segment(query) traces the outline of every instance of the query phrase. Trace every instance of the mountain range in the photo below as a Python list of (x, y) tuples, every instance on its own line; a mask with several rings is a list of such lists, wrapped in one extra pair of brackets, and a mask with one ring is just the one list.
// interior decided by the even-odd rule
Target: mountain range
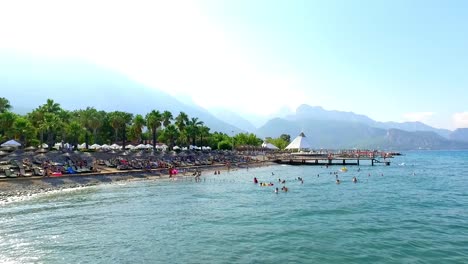
[(187, 98), (176, 98), (160, 90), (147, 87), (117, 72), (85, 62), (56, 59), (32, 58), (27, 56), (0, 54), (0, 79), (1, 97), (7, 97), (16, 112), (25, 113), (46, 102), (47, 98), (52, 98), (67, 110), (81, 109), (91, 106), (99, 110), (111, 111), (120, 110), (144, 115), (154, 109), (162, 111), (169, 110), (175, 115), (182, 111), (193, 117), (197, 117), (210, 127), (212, 132), (218, 131), (230, 134), (242, 132), (252, 132), (263, 138), (268, 137), (277, 137), (283, 134), (289, 134), (293, 138), (303, 130), (314, 148), (373, 148), (402, 150), (413, 149), (468, 149), (468, 129), (458, 129), (454, 131), (435, 128), (420, 122), (379, 122), (361, 114), (332, 110), (326, 110), (319, 106), (300, 105), (295, 112), (283, 111), (281, 116), (268, 119), (265, 124), (257, 128), (249, 120), (261, 120), (257, 117), (243, 117), (233, 112), (222, 109), (205, 109), (195, 104)]

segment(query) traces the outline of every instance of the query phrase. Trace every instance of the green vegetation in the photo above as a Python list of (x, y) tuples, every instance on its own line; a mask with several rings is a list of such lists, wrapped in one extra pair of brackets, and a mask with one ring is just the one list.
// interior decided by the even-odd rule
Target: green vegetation
[(76, 148), (79, 143), (85, 142), (87, 148), (93, 144), (121, 144), (123, 149), (128, 142), (135, 144), (152, 144), (155, 149), (157, 143), (164, 143), (171, 148), (175, 146), (184, 147), (191, 145), (204, 146), (209, 146), (213, 149), (231, 149), (240, 146), (253, 146), (258, 147), (262, 144), (262, 140), (252, 133), (240, 133), (231, 137), (224, 133), (216, 132), (211, 132), (209, 127), (205, 126), (204, 122), (196, 117), (190, 117), (182, 111), (175, 118), (171, 112), (165, 111), (152, 110), (145, 115), (135, 114), (119, 111), (107, 112), (98, 110), (93, 107), (72, 111), (64, 110), (60, 104), (49, 98), (45, 104), (38, 107), (31, 112), (23, 116), (15, 114), (10, 111), (12, 107), (6, 98), (0, 98), (0, 142), (10, 139), (14, 139), (20, 142), (25, 146), (36, 146), (43, 143), (47, 143), (50, 149), (57, 142), (68, 142)]

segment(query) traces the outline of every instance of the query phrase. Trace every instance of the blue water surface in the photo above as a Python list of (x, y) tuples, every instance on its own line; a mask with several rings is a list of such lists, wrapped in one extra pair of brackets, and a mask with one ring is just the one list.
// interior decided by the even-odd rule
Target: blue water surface
[[(203, 174), (201, 183), (185, 177), (174, 180), (145, 181), (104, 185), (67, 192), (43, 195), (26, 201), (15, 202), (0, 206), (0, 263), (282, 263), (468, 263), (468, 151), (414, 151), (393, 159), (391, 166), (348, 166), (348, 172), (339, 172), (340, 185), (335, 183), (336, 175), (341, 166), (324, 167), (306, 166), (274, 166), (245, 169), (213, 175)], [(278, 183), (278, 178), (285, 179), (289, 191), (276, 194), (274, 188), (284, 186)], [(261, 187), (252, 183), (255, 176), (261, 181), (275, 183), (274, 187)], [(358, 184), (351, 181), (353, 176), (358, 177)], [(303, 177), (304, 183), (298, 182), (297, 177)]]

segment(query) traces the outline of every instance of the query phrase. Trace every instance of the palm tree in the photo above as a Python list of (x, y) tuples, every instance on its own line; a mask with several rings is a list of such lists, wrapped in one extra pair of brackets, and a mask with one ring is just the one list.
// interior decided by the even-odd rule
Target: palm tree
[(87, 133), (83, 127), (80, 122), (76, 121), (72, 121), (68, 124), (67, 128), (67, 132), (70, 143), (74, 146), (75, 150), (77, 148), (79, 136), (80, 136), (82, 132), (83, 132)]
[(142, 138), (143, 128), (145, 125), (145, 120), (142, 115), (138, 114), (137, 114), (133, 120), (133, 122), (132, 129), (135, 136), (138, 141), (138, 143), (140, 143), (142, 142)]
[(54, 138), (54, 133), (57, 129), (61, 127), (61, 120), (59, 115), (62, 110), (60, 104), (56, 103), (51, 99), (47, 99), (47, 102), (43, 105), (37, 108), (37, 113), (39, 120), (39, 128), (41, 132), (46, 131), (47, 133), (47, 143), (49, 146), (51, 150)]
[(197, 137), (198, 131), (200, 126), (204, 124), (203, 121), (199, 121), (198, 118), (194, 117), (195, 118), (191, 118), (187, 123), (186, 129), (187, 133), (187, 135), (191, 138), (192, 142), (192, 145), (195, 145), (196, 135)]
[(171, 124), (169, 124), (164, 130), (164, 135), (168, 140), (168, 144), (171, 149), (174, 145), (174, 142), (177, 137), (178, 137), (180, 133), (178, 129), (175, 125)]
[(0, 136), (5, 136), (9, 134), (12, 126), (14, 122), (17, 117), (14, 113), (10, 112), (7, 111), (7, 112), (0, 113)]
[(18, 117), (14, 122), (12, 127), (15, 139), (19, 139), (19, 140), (22, 144), (24, 146), (28, 144), (28, 140), (34, 137), (35, 133), (35, 129), (31, 122), (26, 118), (24, 117)]
[(202, 125), (199, 127), (200, 141), (200, 145), (203, 146), (203, 138), (205, 135), (205, 137), (209, 136), (209, 134), (210, 128), (206, 126)]
[(57, 114), (62, 110), (60, 106), (60, 104), (53, 102), (55, 101), (51, 99), (47, 99), (46, 103), (44, 105), (40, 106), (43, 112), (53, 113)]
[(54, 142), (53, 143), (54, 131), (56, 131), (62, 124), (60, 119), (57, 114), (46, 112), (42, 121), (40, 124), (39, 129), (43, 129), (42, 130), (47, 132), (47, 142), (49, 150), (51, 149)]
[(92, 107), (88, 107), (84, 110), (79, 110), (78, 113), (79, 121), (84, 129), (85, 127), (85, 148), (88, 149), (89, 147), (89, 131), (92, 129), (91, 124), (96, 112), (96, 110)]
[(3, 97), (0, 97), (0, 113), (3, 113), (10, 110), (13, 107), (10, 104), (9, 100)]
[(160, 112), (156, 110), (153, 110), (145, 116), (146, 120), (148, 129), (150, 129), (152, 133), (152, 138), (153, 150), (156, 150), (156, 134), (157, 128), (161, 126), (162, 116)]
[(109, 114), (110, 123), (114, 131), (114, 142), (118, 142), (118, 130), (123, 126), (124, 122), (122, 115), (117, 111), (115, 111), (110, 113)]
[(166, 127), (170, 124), (171, 124), (172, 119), (173, 121), (173, 116), (171, 112), (166, 110), (162, 114), (162, 119), (164, 127)]
[(184, 131), (188, 121), (189, 121), (189, 118), (187, 114), (183, 112), (180, 112), (178, 116), (175, 119), (175, 124), (179, 130), (180, 132)]
[(122, 127), (123, 136), (122, 149), (125, 150), (126, 140), (126, 136), (127, 126), (132, 124), (131, 123), (133, 118), (133, 114), (125, 112), (120, 112), (120, 114), (122, 117), (123, 122)]

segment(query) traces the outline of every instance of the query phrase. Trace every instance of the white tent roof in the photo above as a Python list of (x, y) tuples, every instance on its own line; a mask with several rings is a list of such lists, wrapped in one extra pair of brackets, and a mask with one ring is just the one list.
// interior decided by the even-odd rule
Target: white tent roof
[(263, 142), (262, 145), (263, 148), (272, 149), (279, 149), (279, 148), (272, 144), (267, 142)]
[(17, 147), (21, 146), (21, 143), (18, 142), (14, 140), (9, 140), (0, 145), (2, 147)]
[(287, 149), (300, 149), (298, 150), (305, 149), (310, 149), (311, 147), (310, 143), (307, 141), (306, 137), (302, 131), (286, 148)]

